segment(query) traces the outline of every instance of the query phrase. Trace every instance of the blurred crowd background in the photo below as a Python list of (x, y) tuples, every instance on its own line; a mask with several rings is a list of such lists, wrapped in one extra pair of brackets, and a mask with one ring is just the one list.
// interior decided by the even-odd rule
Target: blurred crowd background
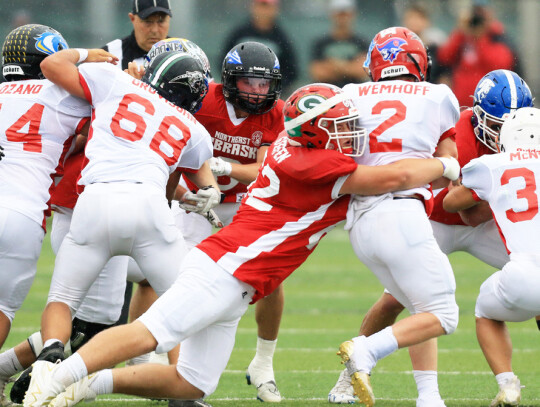
[[(320, 72), (331, 71), (324, 65), (316, 66), (317, 52), (324, 44), (324, 37), (350, 23), (353, 34), (367, 45), (378, 31), (389, 26), (407, 25), (418, 33), (431, 50), (436, 63), (435, 81), (444, 82), (455, 87), (457, 79), (452, 76), (461, 68), (463, 77), (481, 63), (472, 46), (464, 40), (459, 43), (456, 33), (465, 31), (479, 38), (482, 30), (487, 31), (488, 43), (480, 42), (481, 50), (489, 52), (496, 63), (502, 52), (511, 52), (513, 65), (489, 67), (485, 73), (496, 68), (515, 69), (528, 83), (534, 96), (540, 91), (540, 30), (538, 22), (540, 15), (540, 1), (534, 0), (280, 0), (169, 0), (173, 14), (168, 36), (188, 38), (198, 44), (208, 55), (215, 80), (220, 81), (221, 64), (232, 32), (250, 19), (267, 18), (263, 16), (254, 16), (253, 5), (259, 1), (275, 8), (276, 23), (287, 36), (285, 47), (291, 48), (295, 66), (287, 67), (288, 60), (281, 60), (285, 85), (282, 98), (286, 98), (292, 90), (307, 83), (321, 80)], [(125, 37), (134, 29), (127, 15), (132, 9), (132, 0), (1, 0), (0, 5), (0, 34), (2, 39), (16, 26), (29, 23), (38, 23), (51, 26), (61, 32), (71, 47), (101, 47), (113, 39)], [(455, 49), (445, 51), (446, 65), (437, 63), (441, 48), (452, 41)], [(472, 92), (467, 89), (454, 89), (457, 95), (460, 90), (466, 95), (458, 98), (461, 105), (471, 105), (467, 101)], [(420, 10), (420, 18), (406, 19), (411, 8)], [(505, 45), (506, 51), (492, 47), (494, 42)], [(360, 76), (350, 80), (359, 82), (368, 78)], [(480, 77), (471, 80), (475, 86)], [(496, 24), (494, 31), (487, 27)], [(349, 18), (344, 14), (350, 11)]]

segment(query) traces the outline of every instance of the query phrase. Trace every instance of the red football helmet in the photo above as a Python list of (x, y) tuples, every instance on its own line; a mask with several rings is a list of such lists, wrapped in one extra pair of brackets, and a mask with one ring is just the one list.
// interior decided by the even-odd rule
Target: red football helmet
[(301, 87), (292, 94), (287, 100), (284, 107), (285, 129), (293, 143), (296, 142), (304, 147), (337, 150), (349, 156), (359, 156), (363, 154), (367, 139), (367, 131), (359, 125), (359, 115), (351, 100), (347, 98), (340, 88), (330, 84), (316, 83)]
[(407, 74), (413, 75), (419, 81), (424, 81), (428, 80), (431, 62), (428, 56), (427, 51), (422, 41), (415, 33), (408, 29), (403, 27), (392, 27), (381, 31), (375, 36), (370, 45), (364, 65), (368, 70), (372, 80), (376, 82), (380, 80)]

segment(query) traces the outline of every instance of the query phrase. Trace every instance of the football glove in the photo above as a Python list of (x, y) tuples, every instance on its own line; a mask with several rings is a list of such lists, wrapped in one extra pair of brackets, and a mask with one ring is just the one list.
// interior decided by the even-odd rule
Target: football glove
[(208, 160), (212, 173), (216, 176), (229, 176), (232, 170), (232, 164), (228, 162), (219, 157), (213, 157)]
[(216, 189), (211, 186), (207, 186), (198, 190), (197, 193), (194, 193), (189, 191), (184, 194), (181, 201), (179, 202), (179, 206), (183, 209), (189, 212), (193, 212), (204, 215), (211, 209), (220, 203), (221, 196)]
[(223, 224), (215, 212), (211, 209), (205, 214), (202, 215), (211, 223), (213, 227), (221, 228), (224, 226)]
[(459, 163), (455, 158), (451, 157), (434, 157), (440, 160), (443, 166), (443, 177), (447, 178), (452, 181), (454, 181), (458, 179), (460, 175), (460, 167)]
[(3, 149), (4, 151), (4, 149), (1, 145), (0, 148), (0, 161), (5, 155)]

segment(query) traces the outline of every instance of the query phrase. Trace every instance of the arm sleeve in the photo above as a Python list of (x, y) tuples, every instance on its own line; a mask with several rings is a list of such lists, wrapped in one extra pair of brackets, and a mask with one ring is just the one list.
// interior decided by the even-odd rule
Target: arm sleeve
[(462, 184), (473, 191), (476, 196), (482, 200), (488, 200), (493, 187), (493, 182), (491, 173), (488, 166), (480, 158), (471, 160), (462, 170)]
[(178, 166), (184, 169), (189, 169), (198, 170), (207, 159), (212, 158), (213, 150), (210, 133), (200, 124), (198, 124), (197, 128), (192, 130), (192, 136), (182, 151)]

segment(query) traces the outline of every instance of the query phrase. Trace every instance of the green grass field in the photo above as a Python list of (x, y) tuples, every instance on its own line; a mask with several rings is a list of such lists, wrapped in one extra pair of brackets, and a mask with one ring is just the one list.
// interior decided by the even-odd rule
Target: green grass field
[[(356, 258), (350, 246), (347, 234), (338, 228), (324, 239), (310, 259), (285, 282), (286, 306), (274, 362), (277, 383), (284, 398), (281, 406), (316, 406), (327, 405), (327, 394), (334, 384), (342, 368), (336, 355), (337, 348), (341, 342), (355, 336), (364, 313), (381, 294), (382, 288), (376, 279)], [(457, 300), (460, 307), (460, 322), (457, 330), (453, 335), (439, 339), (439, 382), (441, 393), (448, 407), (467, 406), (488, 406), (497, 391), (497, 385), (476, 341), (474, 323), (474, 304), (481, 282), (494, 270), (466, 253), (457, 253), (450, 256), (457, 282)], [(239, 327), (235, 349), (217, 390), (208, 400), (214, 406), (259, 406), (254, 388), (245, 384), (245, 370), (253, 355), (256, 341), (256, 326), (253, 307), (243, 318)], [(416, 390), (407, 350), (401, 350), (379, 362), (372, 374), (372, 382), (377, 400), (376, 406), (415, 406)], [(540, 406), (540, 390), (537, 385), (540, 371), (539, 333), (533, 320), (525, 323), (510, 325), (514, 348), (514, 370), (526, 387), (522, 390), (523, 406)], [(39, 328), (40, 313), (45, 303), (54, 262), (47, 240), (38, 267), (38, 275), (28, 298), (16, 316), (11, 333), (4, 349), (14, 345)], [(98, 406), (151, 405), (166, 405), (166, 402), (157, 402), (120, 396), (103, 396), (96, 402)]]

